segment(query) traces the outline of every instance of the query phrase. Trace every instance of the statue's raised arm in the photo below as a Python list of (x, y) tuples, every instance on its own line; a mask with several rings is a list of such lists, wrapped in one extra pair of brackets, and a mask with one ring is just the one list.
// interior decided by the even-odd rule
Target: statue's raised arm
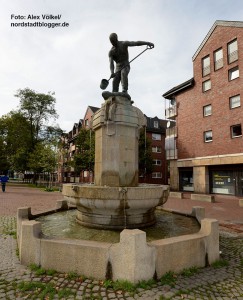
[[(138, 56), (148, 49), (154, 48), (154, 44), (150, 42), (142, 41), (119, 41), (116, 33), (112, 33), (109, 38), (112, 45), (112, 47), (109, 52), (110, 69), (111, 73), (110, 78), (113, 78), (112, 88), (112, 92), (119, 92), (119, 85), (121, 82), (122, 88), (122, 93), (127, 93), (128, 89), (128, 76), (130, 69), (129, 55), (128, 51), (128, 47), (139, 46), (146, 45), (148, 48), (138, 55)], [(137, 58), (136, 56), (133, 60)]]

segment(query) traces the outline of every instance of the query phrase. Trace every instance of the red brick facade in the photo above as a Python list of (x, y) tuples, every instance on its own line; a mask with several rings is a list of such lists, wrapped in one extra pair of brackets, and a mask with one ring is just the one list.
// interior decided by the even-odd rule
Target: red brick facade
[[(176, 99), (178, 110), (177, 122), (178, 126), (178, 136), (177, 143), (179, 159), (216, 155), (230, 154), (243, 152), (243, 143), (242, 138), (231, 138), (230, 126), (237, 124), (243, 124), (243, 28), (227, 27), (217, 26), (211, 36), (193, 62), (194, 77), (195, 83), (194, 87), (178, 95)], [(227, 44), (237, 38), (238, 45), (238, 60), (228, 65), (227, 56)], [(214, 51), (222, 47), (223, 51), (223, 67), (214, 72), (214, 63), (213, 57)], [(210, 74), (204, 77), (202, 75), (202, 58), (210, 54)], [(230, 110), (229, 102), (229, 98), (239, 94), (241, 95), (241, 106)], [(236, 66), (240, 67), (239, 68), (240, 77), (231, 81), (228, 80), (228, 70)], [(203, 133), (208, 130), (212, 130), (213, 140), (209, 143), (205, 143)], [(202, 93), (202, 82), (211, 78), (211, 89)], [(203, 107), (210, 104), (212, 105), (212, 115), (205, 117), (203, 115)]]
[[(183, 84), (172, 89), (163, 95), (166, 99), (175, 99), (177, 111), (176, 121), (177, 125), (177, 136), (176, 141), (178, 157), (177, 163), (174, 162), (174, 169), (173, 173), (177, 179), (174, 178), (173, 185), (174, 189), (181, 189), (181, 180), (184, 175), (180, 176), (180, 172), (190, 167), (193, 174), (190, 182), (194, 182), (194, 192), (218, 192), (227, 193), (223, 187), (227, 183), (222, 179), (228, 177), (228, 182), (232, 185), (229, 193), (243, 195), (243, 180), (241, 179), (243, 172), (243, 139), (242, 135), (243, 127), (243, 22), (236, 22), (216, 21), (193, 57), (193, 78), (189, 85)], [(230, 52), (227, 46), (234, 41), (238, 49), (234, 53), (234, 62), (229, 62), (228, 56)], [(240, 98), (239, 103), (234, 108), (230, 107), (230, 98), (236, 96)], [(224, 56), (220, 61), (215, 58), (216, 51)], [(205, 117), (204, 108), (212, 111)], [(211, 170), (221, 170), (220, 176), (214, 172)], [(232, 125), (236, 131), (235, 136), (232, 136)], [(205, 133), (211, 136), (209, 140), (205, 140)], [(233, 69), (234, 71), (231, 80), (229, 74)], [(227, 173), (227, 169), (230, 175), (222, 176), (223, 172)], [(222, 188), (215, 186), (221, 182)], [(202, 90), (205, 83), (206, 91)], [(203, 74), (203, 60), (205, 68)], [(221, 178), (217, 181), (214, 177)], [(210, 69), (207, 62), (210, 61)], [(210, 89), (209, 80), (211, 81), (211, 87)], [(199, 174), (197, 178), (194, 174)]]

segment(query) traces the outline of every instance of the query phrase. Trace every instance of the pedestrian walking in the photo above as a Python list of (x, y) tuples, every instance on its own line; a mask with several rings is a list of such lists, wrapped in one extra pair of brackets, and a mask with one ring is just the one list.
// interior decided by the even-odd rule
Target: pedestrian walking
[(9, 177), (6, 175), (4, 175), (0, 177), (0, 180), (2, 188), (2, 192), (5, 192), (6, 186), (7, 181), (8, 183)]

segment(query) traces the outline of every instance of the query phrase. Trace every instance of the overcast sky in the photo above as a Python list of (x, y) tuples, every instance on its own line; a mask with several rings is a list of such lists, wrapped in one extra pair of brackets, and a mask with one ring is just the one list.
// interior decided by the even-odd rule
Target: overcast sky
[[(65, 0), (0, 0), (0, 116), (6, 114), (19, 106), (19, 99), (15, 97), (16, 91), (27, 87), (41, 93), (55, 92), (56, 102), (56, 109), (59, 116), (57, 122), (64, 131), (70, 131), (74, 123), (83, 118), (88, 105), (100, 107), (104, 100), (101, 95), (100, 82), (102, 78), (108, 79), (110, 75), (108, 53), (111, 46), (109, 39), (110, 33), (117, 32), (119, 40), (141, 41), (149, 41), (155, 43), (155, 48), (147, 51), (132, 63), (129, 78), (129, 91), (135, 106), (139, 107), (147, 116), (164, 118), (164, 101), (162, 94), (177, 85), (193, 77), (192, 62), (192, 57), (202, 41), (216, 20), (242, 21), (243, 13), (243, 0), (237, 0)], [(36, 22), (55, 23), (69, 23), (69, 26), (52, 28), (42, 27), (12, 27), (11, 23), (24, 22), (32, 23)], [(144, 49), (145, 46), (129, 48), (130, 60)], [(61, 15), (60, 20), (51, 20), (43, 19), (41, 15)], [(32, 19), (27, 19), (29, 15), (39, 16), (40, 20)], [(20, 15), (26, 19), (17, 19)], [(106, 90), (111, 90), (111, 84)]]

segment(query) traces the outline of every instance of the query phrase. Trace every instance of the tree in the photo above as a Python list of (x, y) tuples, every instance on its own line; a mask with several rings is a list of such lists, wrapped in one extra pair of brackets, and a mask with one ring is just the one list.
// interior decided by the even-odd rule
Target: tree
[[(38, 160), (38, 149), (47, 152), (47, 145), (53, 152), (57, 151), (57, 145), (60, 137), (63, 131), (56, 125), (50, 125), (49, 120), (58, 118), (54, 107), (56, 100), (53, 96), (55, 94), (49, 92), (48, 94), (38, 93), (26, 87), (25, 89), (19, 90), (15, 96), (20, 99), (20, 104), (18, 110), (12, 111), (8, 114), (0, 118), (0, 154), (1, 158), (0, 165), (0, 170), (5, 169), (10, 169), (21, 172), (28, 171), (30, 167), (36, 171), (38, 168), (32, 164), (35, 156), (36, 158), (36, 165)], [(44, 161), (39, 158), (39, 162)]]
[(1, 155), (5, 156), (4, 160), (9, 168), (18, 171), (22, 171), (26, 170), (27, 163), (28, 157), (30, 150), (31, 137), (29, 133), (29, 124), (28, 122), (21, 112), (11, 111), (10, 113), (0, 118), (0, 132), (2, 148)]
[(93, 130), (89, 130), (82, 128), (80, 131), (76, 141), (76, 146), (78, 150), (76, 154), (75, 152), (74, 158), (73, 165), (76, 172), (80, 173), (80, 172), (85, 170), (94, 171), (95, 150), (95, 138)]
[(56, 153), (54, 149), (48, 144), (40, 143), (38, 143), (35, 147), (34, 151), (31, 152), (29, 156), (28, 163), (28, 168), (29, 170), (35, 172), (33, 173), (50, 172), (54, 172), (56, 167)]
[(28, 88), (23, 89), (19, 89), (16, 95), (14, 95), (20, 99), (20, 106), (19, 110), (24, 116), (29, 123), (29, 130), (31, 138), (31, 146), (33, 150), (38, 141), (43, 140), (48, 126), (44, 123), (49, 121), (51, 118), (56, 119), (58, 116), (55, 109), (55, 105), (56, 99), (53, 97), (54, 93), (49, 92), (48, 94), (38, 93)]
[(139, 174), (141, 174), (145, 176), (148, 174), (151, 174), (153, 170), (153, 162), (152, 155), (151, 142), (146, 136), (145, 130), (143, 128), (140, 132), (139, 145)]

